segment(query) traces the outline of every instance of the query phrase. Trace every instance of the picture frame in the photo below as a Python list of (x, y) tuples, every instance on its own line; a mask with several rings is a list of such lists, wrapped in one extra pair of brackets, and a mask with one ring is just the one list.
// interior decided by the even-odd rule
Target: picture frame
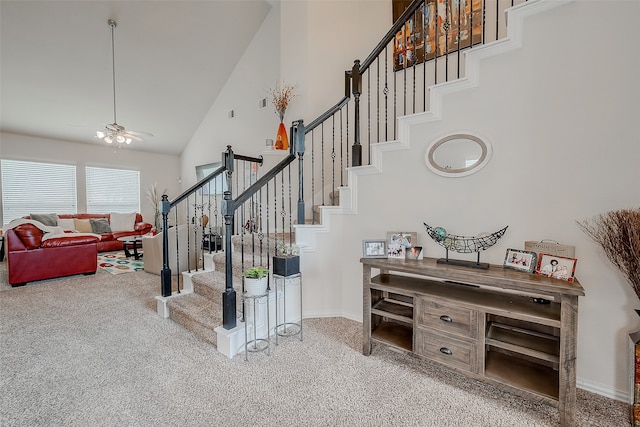
[(387, 240), (387, 246), (386, 250), (387, 254), (387, 258), (394, 259), (405, 259), (407, 247), (417, 246), (417, 232), (386, 232)]
[(363, 240), (363, 258), (387, 258), (387, 253), (386, 240), (382, 239), (374, 239), (372, 240)]
[(421, 246), (413, 246), (409, 247), (405, 247), (405, 259), (408, 260), (423, 260), (423, 247)]
[[(409, 18), (396, 34), (393, 44), (393, 71), (399, 71), (427, 61), (453, 53), (482, 42), (484, 21), (481, 0), (472, 0), (465, 2), (461, 9), (454, 0), (426, 0), (422, 6)], [(392, 0), (392, 7), (393, 22), (397, 21), (411, 3), (411, 0)]]
[(574, 282), (575, 271), (577, 260), (576, 258), (571, 258), (554, 255), (540, 253), (538, 256), (538, 260), (535, 273), (538, 274), (570, 282)]
[(513, 269), (529, 273), (533, 273), (537, 266), (537, 253), (532, 251), (508, 248), (506, 251), (505, 257), (503, 265), (506, 268)]

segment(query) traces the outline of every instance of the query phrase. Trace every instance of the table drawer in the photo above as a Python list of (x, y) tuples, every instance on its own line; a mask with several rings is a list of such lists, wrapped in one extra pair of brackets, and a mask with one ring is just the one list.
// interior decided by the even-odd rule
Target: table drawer
[(478, 312), (474, 310), (436, 301), (419, 298), (417, 310), (417, 322), (419, 326), (465, 337), (474, 338), (478, 338)]
[(416, 342), (416, 347), (414, 350), (417, 354), (449, 366), (476, 373), (477, 371), (477, 347), (475, 342), (467, 341), (451, 337), (446, 337), (424, 330), (418, 329), (415, 334)]

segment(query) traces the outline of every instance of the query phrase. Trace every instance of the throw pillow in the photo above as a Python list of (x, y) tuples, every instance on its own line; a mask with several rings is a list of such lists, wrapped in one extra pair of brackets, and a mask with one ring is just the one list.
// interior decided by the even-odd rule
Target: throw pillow
[(69, 219), (58, 218), (58, 226), (62, 227), (63, 230), (68, 231), (74, 231), (75, 229), (74, 219), (73, 218)]
[(90, 219), (91, 229), (92, 227), (92, 232), (98, 234), (103, 234), (112, 233), (109, 223), (106, 219)]
[(29, 215), (32, 220), (38, 221), (45, 225), (50, 226), (57, 226), (58, 224), (58, 215), (54, 213), (48, 214), (41, 214), (33, 213)]
[(74, 227), (76, 231), (83, 233), (93, 233), (92, 229), (91, 224), (89, 219), (74, 219)]
[(110, 225), (112, 232), (119, 232), (128, 231), (126, 232), (134, 231), (136, 217), (136, 213), (129, 213), (125, 214), (119, 213), (110, 213)]

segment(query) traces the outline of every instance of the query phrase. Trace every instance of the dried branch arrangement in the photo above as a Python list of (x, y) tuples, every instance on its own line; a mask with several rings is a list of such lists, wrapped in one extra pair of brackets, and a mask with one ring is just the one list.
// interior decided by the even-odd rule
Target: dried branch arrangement
[(611, 262), (618, 267), (634, 290), (636, 294), (640, 299), (640, 209), (621, 209), (596, 216), (590, 220), (586, 220), (578, 223), (582, 230), (600, 245)]
[(281, 122), (284, 120), (284, 116), (289, 103), (295, 96), (294, 89), (295, 91), (295, 86), (284, 85), (281, 87), (277, 87), (274, 89), (270, 89), (270, 93), (272, 97), (272, 102), (274, 106), (276, 113), (279, 117)]

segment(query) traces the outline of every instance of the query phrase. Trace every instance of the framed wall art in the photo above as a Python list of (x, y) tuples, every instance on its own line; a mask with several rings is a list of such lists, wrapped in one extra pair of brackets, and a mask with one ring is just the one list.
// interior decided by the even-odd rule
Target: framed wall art
[[(438, 57), (481, 43), (483, 19), (482, 10), (482, 0), (426, 0), (423, 4), (403, 26), (396, 34), (393, 47), (394, 59), (394, 72), (429, 60)], [(392, 0), (394, 24), (410, 4), (412, 0)]]
[(386, 244), (386, 240), (382, 239), (377, 239), (375, 240), (363, 240), (363, 258), (387, 258)]
[(405, 259), (406, 248), (417, 245), (417, 232), (387, 232), (387, 257), (397, 259)]
[(540, 253), (538, 256), (538, 261), (535, 273), (562, 280), (573, 282), (574, 280), (575, 271), (577, 260), (576, 258), (570, 258)]
[(507, 249), (504, 262), (504, 267), (518, 270), (530, 273), (534, 271), (537, 265), (537, 255), (535, 252), (515, 249)]

